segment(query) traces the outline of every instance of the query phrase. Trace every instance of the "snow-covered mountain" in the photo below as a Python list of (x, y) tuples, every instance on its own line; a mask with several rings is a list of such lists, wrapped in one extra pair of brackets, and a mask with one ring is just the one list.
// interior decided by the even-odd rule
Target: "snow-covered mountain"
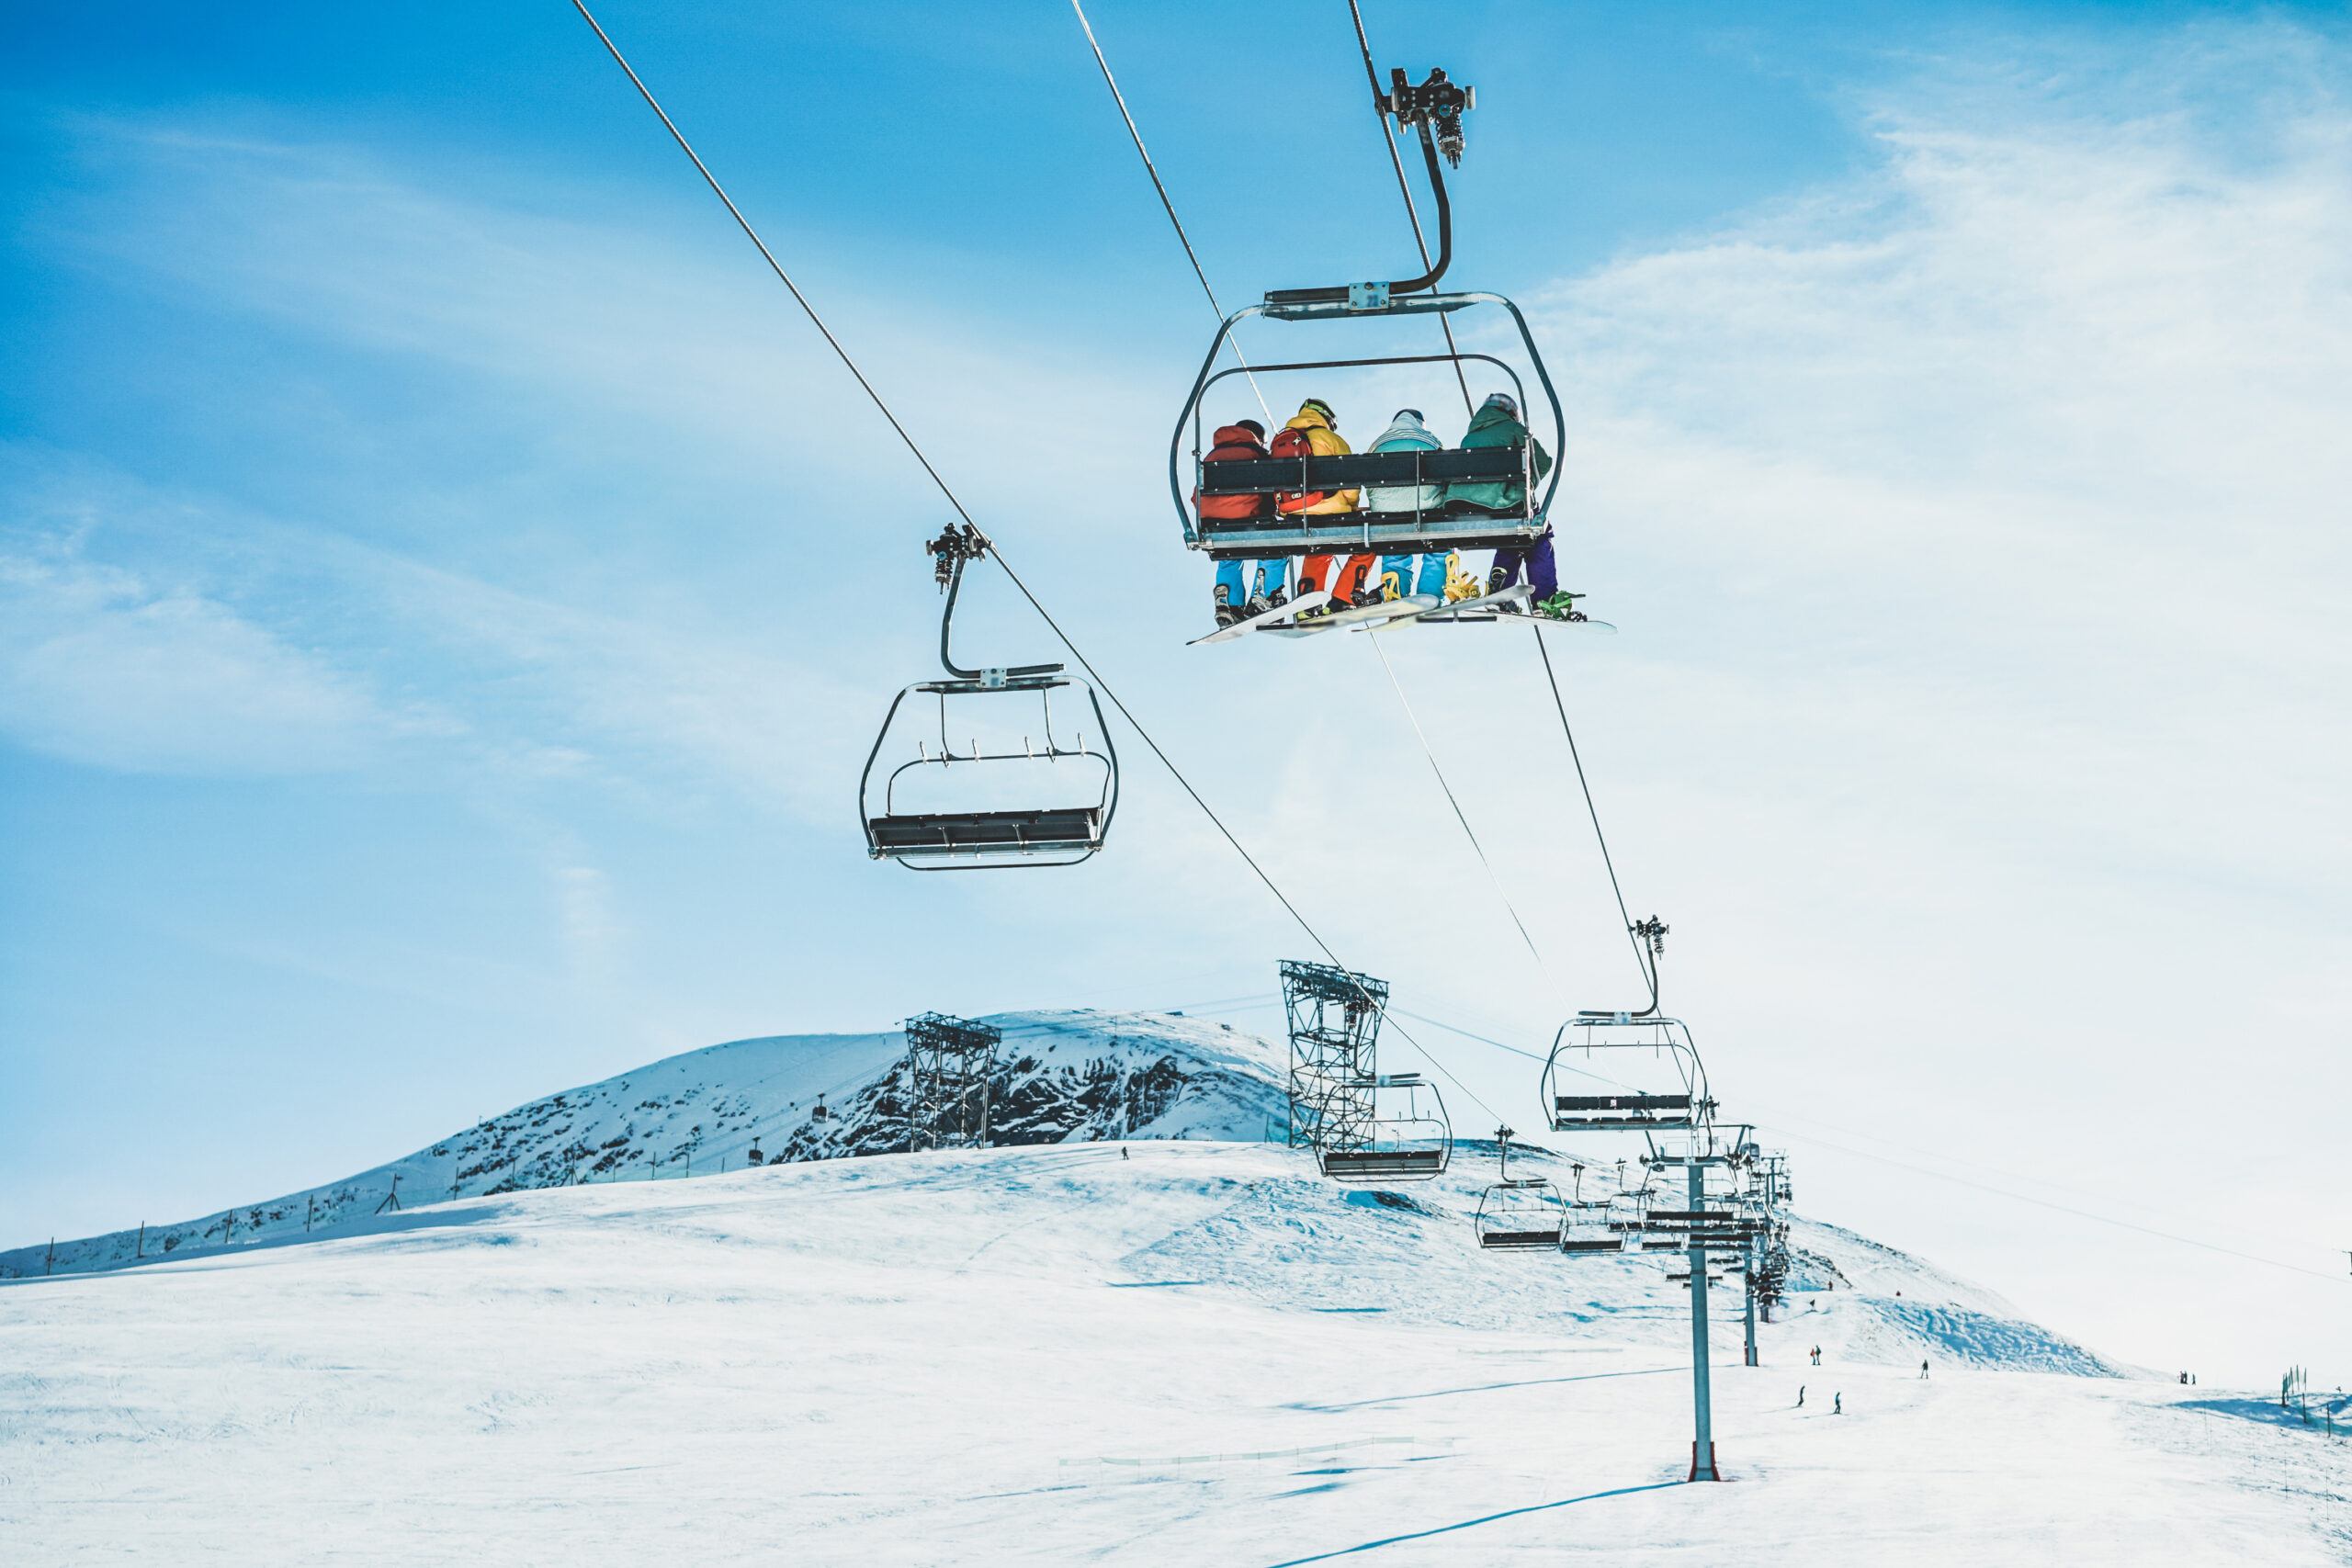
[[(889, 1033), (762, 1037), (709, 1046), (525, 1104), (403, 1156), (341, 1179), (192, 1219), (0, 1251), (0, 1278), (79, 1271), (291, 1234), (316, 1233), (392, 1209), (457, 1198), (584, 1183), (703, 1176), (745, 1167), (754, 1147), (768, 1163), (871, 1155), (906, 1149), (905, 1036)], [(1107, 1139), (1252, 1141), (1278, 1134), (1284, 1115), (1285, 1046), (1217, 1024), (1174, 1015), (1079, 1010), (1004, 1013), (984, 1020), (1003, 1031), (991, 1091), (990, 1142), (1008, 1146)]]

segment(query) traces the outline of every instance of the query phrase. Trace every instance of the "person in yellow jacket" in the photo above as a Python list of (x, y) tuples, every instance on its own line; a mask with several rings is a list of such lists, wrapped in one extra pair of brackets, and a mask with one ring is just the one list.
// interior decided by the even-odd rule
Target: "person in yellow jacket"
[[(1310, 398), (1302, 404), (1298, 412), (1275, 437), (1270, 450), (1274, 457), (1347, 455), (1352, 450), (1337, 431), (1334, 412), (1324, 400)], [(1375, 557), (1369, 554), (1349, 558), (1335, 580), (1332, 575), (1333, 556), (1310, 555), (1304, 564), (1296, 590), (1300, 594), (1329, 585), (1332, 597), (1327, 610), (1351, 607), (1378, 591), (1369, 583)], [(1352, 490), (1281, 492), (1277, 497), (1278, 513), (1317, 516), (1354, 512), (1358, 507), (1359, 491)]]

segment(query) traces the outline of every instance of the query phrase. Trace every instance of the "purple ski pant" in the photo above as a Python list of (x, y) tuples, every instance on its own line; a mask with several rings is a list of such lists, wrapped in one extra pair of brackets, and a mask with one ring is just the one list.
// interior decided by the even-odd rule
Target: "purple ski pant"
[(1550, 598), (1558, 592), (1558, 585), (1552, 532), (1548, 529), (1530, 546), (1522, 549), (1498, 549), (1493, 558), (1492, 570), (1502, 573), (1502, 581), (1493, 587), (1509, 587), (1518, 582), (1523, 564), (1536, 603)]

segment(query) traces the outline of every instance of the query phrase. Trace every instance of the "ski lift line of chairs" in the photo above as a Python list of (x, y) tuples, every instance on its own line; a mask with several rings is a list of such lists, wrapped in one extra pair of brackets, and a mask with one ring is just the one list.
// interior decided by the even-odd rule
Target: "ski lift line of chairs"
[[(1065, 675), (1060, 663), (976, 669), (959, 667), (949, 651), (952, 623), (965, 565), (986, 552), (989, 542), (970, 525), (952, 526), (926, 547), (937, 562), (935, 576), (947, 596), (941, 625), (940, 659), (949, 679), (912, 682), (894, 698), (860, 778), (860, 809), (870, 857), (925, 871), (1059, 866), (1079, 863), (1102, 849), (1117, 805), (1118, 762), (1100, 702), (1090, 684)], [(1092, 800), (1085, 801), (1082, 783), (1078, 802), (1028, 809), (904, 813), (896, 810), (898, 786), (910, 771), (927, 777), (930, 770), (1039, 761), (1101, 772)], [(1040, 705), (1044, 749), (1024, 735), (1021, 750), (983, 751), (975, 739), (961, 756), (954, 751), (947, 717), (950, 698), (1009, 701), (1034, 695)], [(938, 697), (940, 747), (934, 755), (926, 739), (917, 739), (917, 758), (894, 766), (881, 780), (877, 810), (875, 770), (908, 696), (921, 694)], [(1068, 745), (1056, 735), (1052, 695), (1057, 691), (1081, 693), (1093, 716), (1099, 749), (1089, 749), (1083, 729)]]
[[(1450, 1164), (1453, 1139), (1441, 1094), (1417, 1073), (1381, 1074), (1351, 1086), (1362, 1089), (1403, 1089), (1412, 1097), (1406, 1115), (1399, 1117), (1373, 1117), (1370, 1139), (1363, 1146), (1321, 1150), (1320, 1164), (1324, 1176), (1344, 1184), (1364, 1184), (1394, 1180), (1430, 1180), (1444, 1173)], [(1419, 1114), (1417, 1094), (1426, 1089), (1436, 1102), (1435, 1114)]]

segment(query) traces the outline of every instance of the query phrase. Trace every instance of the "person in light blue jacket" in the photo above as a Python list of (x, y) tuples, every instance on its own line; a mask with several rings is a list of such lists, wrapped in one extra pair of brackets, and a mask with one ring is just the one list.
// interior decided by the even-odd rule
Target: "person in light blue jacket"
[[(1413, 555), (1384, 556), (1382, 562), (1384, 599), (1394, 601), (1413, 593), (1442, 598), (1445, 578), (1445, 555), (1442, 552), (1422, 557), (1418, 583), (1414, 582)], [(1372, 513), (1435, 513), (1442, 502), (1441, 488), (1435, 484), (1367, 487), (1363, 492), (1362, 511)], [(1426, 426), (1419, 410), (1408, 408), (1397, 411), (1390, 426), (1367, 450), (1374, 453), (1441, 449), (1442, 444)]]

